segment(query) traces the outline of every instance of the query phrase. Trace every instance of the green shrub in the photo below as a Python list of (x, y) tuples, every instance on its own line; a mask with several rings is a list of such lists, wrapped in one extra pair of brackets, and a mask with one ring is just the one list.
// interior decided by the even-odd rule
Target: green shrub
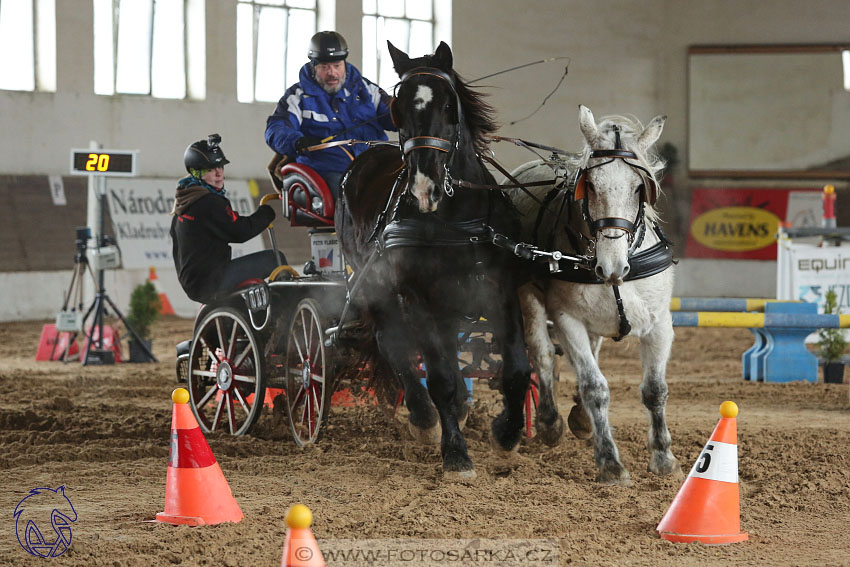
[(150, 339), (150, 334), (151, 326), (158, 318), (160, 314), (161, 302), (158, 294), (152, 282), (148, 281), (143, 284), (138, 285), (133, 291), (130, 297), (130, 306), (127, 318), (127, 322), (144, 341)]
[[(819, 330), (819, 339), (818, 346), (820, 354), (825, 363), (841, 361), (848, 342), (844, 339), (843, 330), (839, 328), (831, 328)], [(840, 309), (837, 305), (837, 297), (835, 291), (831, 289), (825, 295), (824, 314), (840, 314)]]

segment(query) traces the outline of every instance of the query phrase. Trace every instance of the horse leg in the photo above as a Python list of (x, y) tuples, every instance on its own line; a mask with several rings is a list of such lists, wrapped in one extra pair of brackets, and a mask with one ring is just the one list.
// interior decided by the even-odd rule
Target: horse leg
[(565, 313), (560, 313), (557, 323), (566, 339), (566, 345), (576, 374), (581, 401), (592, 422), (594, 437), (594, 458), (599, 470), (596, 480), (600, 483), (630, 485), (629, 473), (620, 461), (618, 452), (611, 430), (608, 417), (608, 409), (610, 401), (609, 387), (597, 364), (588, 334), (581, 322)]
[[(586, 440), (591, 438), (593, 434), (592, 424), (590, 418), (582, 405), (581, 398), (578, 392), (578, 383), (576, 386), (576, 392), (573, 397), (574, 405), (569, 413), (567, 423), (572, 434), (577, 438), (582, 440)], [(599, 353), (603, 339), (603, 337), (598, 336), (588, 333), (590, 343), (594, 358), (598, 365)]]
[(492, 422), (491, 429), (496, 446), (505, 451), (513, 451), (519, 443), (524, 425), (524, 404), (530, 381), (531, 368), (529, 364), (524, 339), (522, 313), (515, 287), (505, 285), (505, 289), (513, 290), (499, 302), (503, 308), (487, 315), (488, 319), (494, 323), (494, 337), (502, 346), (502, 355), (503, 361), (501, 386), (504, 407), (501, 413)]
[(474, 479), (476, 475), (473, 464), (468, 455), (466, 442), (459, 426), (459, 419), (465, 412), (467, 390), (460, 376), (457, 360), (457, 326), (441, 325), (436, 335), (431, 335), (431, 340), (424, 341), (423, 356), (426, 366), (428, 392), (438, 412), (442, 431), (440, 442), (444, 477), (468, 480)]
[(381, 354), (401, 383), (404, 390), (405, 404), (409, 411), (408, 429), (414, 440), (427, 445), (436, 445), (440, 440), (440, 423), (428, 391), (422, 384), (412, 362), (416, 350), (408, 339), (409, 335), (404, 328), (403, 323), (399, 316), (391, 314), (392, 311), (380, 311), (374, 310), (373, 314), (376, 324), (376, 338)]
[(681, 466), (671, 451), (671, 437), (666, 424), (666, 404), (668, 396), (668, 387), (666, 383), (666, 368), (674, 335), (671, 321), (659, 323), (652, 333), (641, 338), (640, 345), (640, 353), (643, 369), (643, 380), (640, 388), (642, 401), (648, 412), (649, 422), (648, 446), (650, 451), (650, 459), (648, 470), (659, 475), (682, 475)]
[(538, 437), (548, 446), (556, 446), (560, 441), (564, 432), (564, 421), (558, 411), (554, 396), (554, 382), (555, 348), (550, 339), (542, 293), (531, 283), (520, 288), (519, 295), (522, 312), (526, 343), (531, 364), (538, 377), (539, 397), (535, 425)]

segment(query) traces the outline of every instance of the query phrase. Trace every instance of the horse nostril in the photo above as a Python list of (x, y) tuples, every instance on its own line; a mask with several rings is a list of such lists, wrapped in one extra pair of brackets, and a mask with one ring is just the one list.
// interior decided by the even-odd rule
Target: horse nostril
[(627, 263), (624, 267), (623, 272), (623, 276), (624, 276), (629, 273), (630, 269), (630, 265)]
[(602, 267), (599, 265), (597, 265), (595, 269), (595, 272), (597, 276), (601, 279), (604, 279), (604, 273)]

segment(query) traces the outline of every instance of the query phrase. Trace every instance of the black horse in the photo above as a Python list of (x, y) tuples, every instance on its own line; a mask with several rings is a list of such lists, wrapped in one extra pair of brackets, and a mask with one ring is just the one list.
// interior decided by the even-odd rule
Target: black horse
[[(460, 427), (467, 415), (467, 392), (458, 368), (458, 331), (462, 322), (485, 317), (503, 356), (502, 385), (504, 408), (492, 423), (493, 445), (508, 452), (517, 448), (523, 425), (523, 403), (530, 377), (517, 292), (519, 261), (504, 244), (519, 235), (519, 215), (502, 191), (492, 189), (496, 182), (478, 157), (487, 147), (487, 136), (496, 130), (491, 108), (454, 73), (451, 49), (442, 42), (433, 55), (412, 59), (389, 43), (394, 66), (401, 78), (392, 107), (393, 118), (399, 129), (400, 148), (381, 145), (358, 156), (342, 180), (341, 198), (335, 220), (346, 262), (356, 270), (353, 301), (371, 316), (380, 353), (403, 385), (411, 432), (419, 441), (441, 442), (444, 475), (468, 479), (476, 477)], [(427, 391), (419, 380), (416, 362), (421, 355), (426, 371)]]

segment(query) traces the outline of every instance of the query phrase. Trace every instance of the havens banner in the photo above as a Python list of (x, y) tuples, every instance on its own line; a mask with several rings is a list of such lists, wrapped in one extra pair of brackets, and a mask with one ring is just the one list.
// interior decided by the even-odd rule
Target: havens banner
[(698, 188), (693, 191), (691, 207), (690, 227), (686, 248), (686, 256), (696, 258), (714, 258), (772, 260), (776, 258), (776, 233), (780, 222), (786, 222), (796, 227), (809, 226), (819, 226), (821, 214), (820, 189), (708, 189)]
[[(106, 180), (107, 199), (115, 233), (120, 248), (123, 268), (173, 268), (172, 243), (169, 233), (172, 219), (171, 212), (174, 202), (176, 180), (164, 179), (120, 178), (111, 177)], [(225, 182), (226, 194), (235, 212), (242, 216), (252, 214), (255, 210), (254, 202), (250, 195), (248, 181), (233, 180)], [(231, 244), (234, 258), (263, 249), (263, 241), (259, 236), (242, 244)]]

